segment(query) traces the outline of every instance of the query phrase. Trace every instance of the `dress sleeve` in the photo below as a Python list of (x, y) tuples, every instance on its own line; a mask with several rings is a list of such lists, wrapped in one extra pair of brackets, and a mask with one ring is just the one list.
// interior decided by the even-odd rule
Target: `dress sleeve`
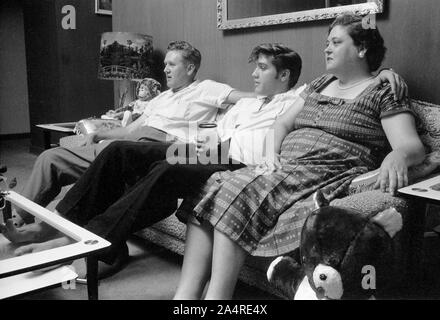
[(391, 90), (391, 86), (389, 84), (385, 84), (379, 92), (381, 97), (380, 110), (380, 118), (387, 117), (396, 114), (406, 112), (411, 113), (417, 121), (417, 116), (413, 109), (409, 98), (407, 96), (400, 101), (395, 101), (394, 96)]

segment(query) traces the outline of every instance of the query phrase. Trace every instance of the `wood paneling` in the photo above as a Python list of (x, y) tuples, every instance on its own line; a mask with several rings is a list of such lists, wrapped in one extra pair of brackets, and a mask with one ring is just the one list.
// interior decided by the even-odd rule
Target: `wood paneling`
[[(30, 120), (32, 137), (31, 142), (34, 149), (43, 147), (42, 131), (34, 126), (40, 123), (64, 122), (75, 121), (92, 116), (98, 116), (113, 106), (113, 82), (97, 79), (100, 38), (101, 33), (113, 30), (110, 16), (95, 15), (94, 10), (94, 0), (23, 0), (23, 5), (28, 79)], [(61, 9), (65, 5), (73, 5), (76, 10), (76, 29), (63, 30), (61, 21), (64, 16)]]
[[(252, 90), (251, 72), (253, 67), (247, 63), (248, 54), (255, 45), (266, 42), (281, 42), (295, 49), (303, 57), (303, 71), (298, 84), (308, 82), (325, 72), (323, 54), (329, 21), (307, 22), (267, 27), (221, 31), (216, 28), (216, 0), (129, 0), (113, 0), (113, 30), (143, 32), (153, 36), (156, 50), (163, 53), (169, 41), (180, 39), (188, 41), (201, 50), (203, 57), (202, 65), (199, 75), (201, 79), (209, 78), (219, 81), (226, 82), (239, 89)], [(385, 39), (388, 51), (384, 66), (392, 67), (407, 80), (412, 97), (440, 104), (440, 64), (437, 57), (440, 47), (439, 23), (440, 19), (440, 7), (437, 0), (386, 0), (386, 13), (378, 16), (378, 26)]]
[[(1, 76), (0, 79), (0, 135), (12, 134), (29, 133), (29, 123), (28, 96), (26, 68), (25, 45), (22, 7), (20, 3), (14, 0), (2, 0), (0, 3), (0, 71)], [(14, 121), (10, 121), (13, 114)]]

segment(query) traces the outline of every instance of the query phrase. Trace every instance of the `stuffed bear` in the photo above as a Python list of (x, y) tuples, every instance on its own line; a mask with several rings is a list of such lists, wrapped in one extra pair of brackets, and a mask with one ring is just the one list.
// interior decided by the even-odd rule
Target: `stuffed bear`
[(314, 196), (316, 210), (311, 213), (306, 220), (302, 230), (299, 254), (300, 263), (290, 256), (279, 257), (272, 262), (268, 268), (267, 275), (269, 282), (283, 291), (289, 297), (297, 300), (310, 299), (366, 299), (386, 297), (396, 285), (398, 269), (397, 258), (398, 254), (392, 239), (402, 227), (402, 216), (393, 208), (370, 216), (349, 208), (330, 206), (319, 189)]

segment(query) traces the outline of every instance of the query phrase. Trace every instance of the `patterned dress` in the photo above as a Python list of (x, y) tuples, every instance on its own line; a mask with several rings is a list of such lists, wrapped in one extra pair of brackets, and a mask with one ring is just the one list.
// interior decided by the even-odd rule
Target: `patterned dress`
[(336, 78), (330, 75), (324, 75), (312, 82), (301, 95), (305, 102), (304, 109), (295, 119), (294, 130), (287, 135), (281, 146), (281, 157), (288, 160), (282, 171), (277, 171), (269, 175), (257, 174), (253, 168), (248, 167), (233, 171), (219, 172), (212, 175), (205, 185), (200, 197), (188, 200), (182, 210), (178, 212), (179, 218), (184, 221), (189, 213), (200, 220), (204, 220), (236, 242), (251, 255), (260, 256), (276, 256), (290, 252), (299, 246), (301, 230), (306, 217), (314, 208), (312, 197), (316, 190), (321, 189), (329, 201), (345, 194), (350, 183), (356, 176), (377, 168), (385, 156), (391, 149), (381, 125), (381, 118), (403, 112), (412, 112), (409, 102), (395, 103), (389, 84), (376, 86), (372, 84), (357, 97), (351, 100), (327, 97), (318, 93)]

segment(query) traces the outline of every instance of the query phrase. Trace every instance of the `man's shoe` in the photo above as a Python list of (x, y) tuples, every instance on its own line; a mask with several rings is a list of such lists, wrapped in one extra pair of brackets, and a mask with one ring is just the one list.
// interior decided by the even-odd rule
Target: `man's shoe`
[[(98, 281), (109, 277), (115, 274), (124, 268), (127, 264), (129, 260), (129, 252), (128, 247), (125, 242), (121, 247), (113, 263), (111, 265), (101, 261), (98, 261)], [(86, 283), (87, 279), (87, 270), (86, 266), (85, 259), (76, 260), (73, 264), (75, 271), (78, 275), (77, 282), (82, 283)]]

